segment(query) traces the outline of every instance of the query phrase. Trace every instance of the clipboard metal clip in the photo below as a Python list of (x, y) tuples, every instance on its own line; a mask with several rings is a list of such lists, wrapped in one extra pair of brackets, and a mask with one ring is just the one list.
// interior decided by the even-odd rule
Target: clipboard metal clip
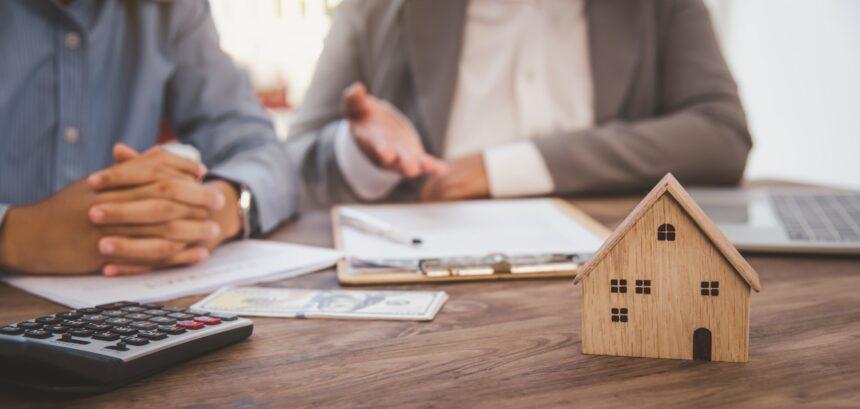
[(581, 263), (590, 258), (591, 254), (565, 254), (509, 255), (502, 253), (494, 253), (481, 257), (463, 257), (424, 259), (418, 262), (418, 272), (430, 278), (465, 276), (483, 276), (517, 274), (522, 275), (545, 273), (574, 273)]

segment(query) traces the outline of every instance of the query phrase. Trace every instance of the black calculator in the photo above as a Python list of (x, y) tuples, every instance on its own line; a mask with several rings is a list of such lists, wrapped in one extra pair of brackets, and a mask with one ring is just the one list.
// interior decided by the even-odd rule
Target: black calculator
[(62, 312), (0, 327), (0, 383), (7, 387), (62, 394), (90, 394), (108, 391), (210, 351), (238, 342), (250, 336), (253, 330), (253, 321), (235, 316), (215, 314), (183, 308), (123, 301)]

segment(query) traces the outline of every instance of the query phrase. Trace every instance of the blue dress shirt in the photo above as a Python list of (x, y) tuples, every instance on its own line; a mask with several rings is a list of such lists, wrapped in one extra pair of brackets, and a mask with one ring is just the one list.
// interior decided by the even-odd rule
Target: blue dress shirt
[(266, 232), (288, 217), (295, 208), (297, 183), (285, 149), (276, 139), (272, 124), (257, 101), (246, 76), (221, 49), (208, 4), (205, 0), (159, 1), (78, 0), (65, 7), (52, 0), (4, 0), (0, 2), (0, 223), (8, 206), (31, 204), (48, 197), (67, 185), (113, 163), (112, 146), (121, 141), (141, 151), (156, 144), (161, 117), (170, 120), (181, 141), (197, 148), (212, 175), (247, 185), (253, 193), (261, 230)]

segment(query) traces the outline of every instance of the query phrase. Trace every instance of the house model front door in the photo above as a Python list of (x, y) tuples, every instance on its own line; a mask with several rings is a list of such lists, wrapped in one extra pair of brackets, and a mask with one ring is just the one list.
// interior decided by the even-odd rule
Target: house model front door
[(711, 332), (705, 328), (697, 328), (693, 334), (693, 360), (711, 361), (711, 351), (712, 347), (711, 336)]

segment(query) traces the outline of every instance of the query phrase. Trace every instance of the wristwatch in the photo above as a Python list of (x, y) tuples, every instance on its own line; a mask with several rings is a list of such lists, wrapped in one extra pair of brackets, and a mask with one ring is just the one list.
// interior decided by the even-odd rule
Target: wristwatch
[(238, 196), (238, 206), (242, 225), (239, 237), (242, 239), (247, 239), (258, 232), (259, 228), (258, 227), (256, 211), (253, 194), (246, 184), (238, 184), (239, 195)]

